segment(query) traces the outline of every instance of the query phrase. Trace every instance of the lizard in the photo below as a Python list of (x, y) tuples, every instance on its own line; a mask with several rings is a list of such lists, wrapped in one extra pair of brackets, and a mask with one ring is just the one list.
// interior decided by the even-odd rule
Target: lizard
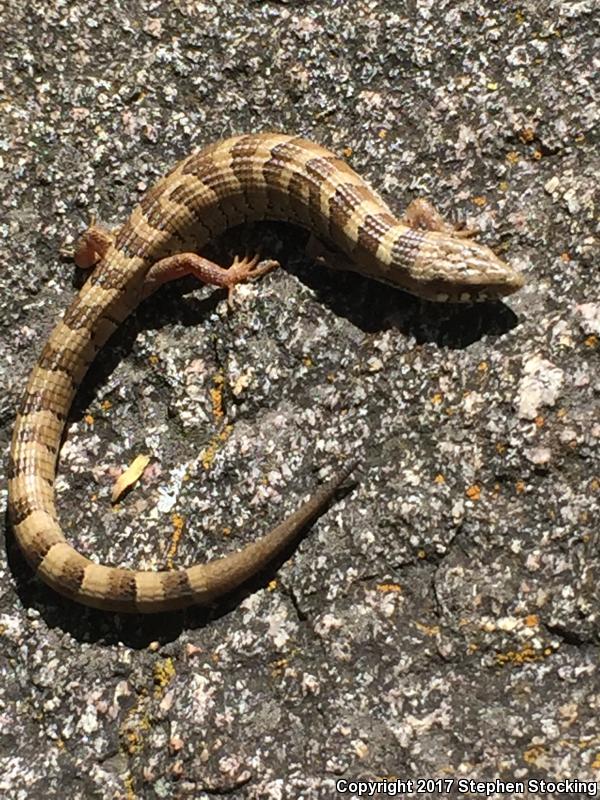
[[(240, 135), (216, 143), (186, 157), (144, 195), (123, 225), (112, 233), (93, 222), (78, 240), (74, 255), (77, 266), (95, 268), (48, 339), (31, 374), (16, 418), (8, 464), (10, 520), (19, 546), (37, 575), (59, 593), (83, 604), (112, 611), (150, 613), (212, 603), (259, 572), (327, 508), (357, 464), (351, 459), (292, 515), (256, 541), (209, 563), (163, 571), (133, 570), (96, 563), (78, 552), (66, 539), (59, 524), (53, 491), (61, 439), (73, 397), (95, 355), (136, 305), (165, 282), (191, 273), (206, 283), (231, 289), (241, 282), (260, 277), (275, 267), (277, 262), (259, 262), (258, 258), (235, 259), (228, 270), (201, 256), (198, 251), (231, 225), (260, 220), (280, 220), (304, 226), (343, 256), (342, 266), (429, 300), (440, 302), (471, 302), (499, 299), (521, 288), (524, 276), (465, 231), (455, 230), (425, 201), (413, 203), (406, 218), (400, 219), (348, 164), (325, 148), (295, 135), (265, 133)], [(188, 246), (192, 233), (197, 245), (193, 251)]]

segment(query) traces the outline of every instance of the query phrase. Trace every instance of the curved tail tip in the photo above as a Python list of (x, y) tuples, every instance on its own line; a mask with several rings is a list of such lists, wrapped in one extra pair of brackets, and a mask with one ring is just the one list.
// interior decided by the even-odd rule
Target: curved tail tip
[(331, 482), (336, 485), (340, 485), (357, 469), (360, 464), (360, 460), (353, 456), (352, 458), (346, 459), (343, 465), (334, 477)]

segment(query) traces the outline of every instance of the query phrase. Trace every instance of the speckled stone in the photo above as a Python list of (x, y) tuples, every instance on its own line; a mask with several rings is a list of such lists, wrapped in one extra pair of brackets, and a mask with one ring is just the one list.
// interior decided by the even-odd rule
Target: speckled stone
[[(7, 1), (0, 8), (0, 437), (6, 454), (19, 396), (46, 336), (84, 278), (60, 253), (94, 214), (117, 226), (145, 190), (190, 149), (240, 131), (296, 131), (342, 154), (399, 212), (414, 196), (427, 195), (447, 217), (479, 228), (481, 238), (526, 273), (528, 285), (504, 305), (454, 309), (429, 305), (355, 275), (319, 269), (304, 255), (305, 235), (287, 226), (264, 225), (225, 235), (212, 254), (224, 262), (247, 247), (280, 259), (284, 268), (237, 292), (234, 314), (228, 313), (223, 293), (189, 282), (167, 287), (137, 311), (101, 353), (78, 395), (62, 451), (57, 497), (65, 534), (86, 554), (110, 563), (149, 568), (213, 557), (249, 541), (287, 514), (346, 453), (361, 456), (360, 484), (321, 518), (287, 561), (230, 601), (208, 612), (123, 619), (74, 606), (33, 580), (9, 536), (0, 567), (0, 795), (11, 800), (117, 798), (335, 798), (337, 781), (376, 777), (594, 781), (599, 776), (600, 506), (598, 179), (595, 2), (380, 1), (115, 3)], [(143, 479), (116, 508), (109, 501), (117, 473), (142, 451), (153, 457)]]

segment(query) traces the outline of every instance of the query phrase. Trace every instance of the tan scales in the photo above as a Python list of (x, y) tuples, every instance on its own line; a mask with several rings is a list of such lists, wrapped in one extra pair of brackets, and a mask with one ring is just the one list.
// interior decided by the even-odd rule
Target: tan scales
[(389, 208), (347, 164), (321, 146), (294, 136), (279, 134), (250, 134), (224, 140), (186, 158), (148, 192), (114, 237), (94, 224), (81, 238), (76, 255), (77, 264), (96, 268), (51, 335), (31, 375), (16, 421), (9, 459), (9, 509), (16, 538), (29, 563), (45, 582), (62, 594), (90, 606), (124, 612), (155, 612), (207, 603), (232, 590), (261, 570), (327, 507), (355, 465), (350, 462), (283, 523), (243, 549), (206, 564), (162, 572), (136, 571), (95, 564), (77, 552), (65, 539), (58, 522), (54, 499), (56, 465), (63, 428), (75, 393), (96, 353), (128, 314), (163, 282), (191, 273), (203, 281), (232, 289), (238, 282), (265, 274), (274, 264), (236, 260), (228, 271), (185, 249), (193, 238), (198, 249), (231, 225), (266, 219), (287, 221), (308, 227), (318, 238), (335, 246), (346, 258), (342, 266), (431, 300), (457, 302), (497, 299), (522, 287), (524, 278), (484, 246), (451, 229), (427, 205), (416, 205), (410, 225), (394, 217)]

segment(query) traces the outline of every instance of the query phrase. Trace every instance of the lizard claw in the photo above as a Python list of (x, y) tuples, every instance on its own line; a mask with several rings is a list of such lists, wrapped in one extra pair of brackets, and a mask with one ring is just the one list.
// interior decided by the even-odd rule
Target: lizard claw
[(235, 287), (240, 283), (248, 281), (252, 281), (272, 271), (281, 265), (278, 261), (270, 259), (261, 261), (260, 254), (256, 253), (251, 259), (247, 254), (242, 258), (235, 256), (233, 261), (227, 272), (230, 277), (230, 282), (228, 286), (228, 304), (231, 309), (233, 303), (233, 298)]

